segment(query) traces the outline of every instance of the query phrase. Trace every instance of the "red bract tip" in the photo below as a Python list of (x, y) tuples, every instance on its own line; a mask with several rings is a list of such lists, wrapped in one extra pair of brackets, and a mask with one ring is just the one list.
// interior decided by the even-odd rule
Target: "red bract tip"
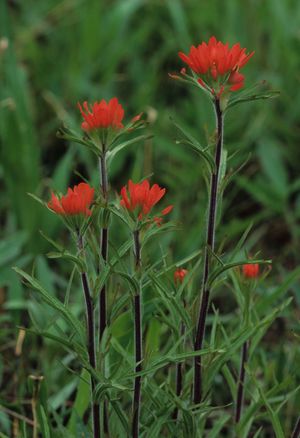
[(174, 273), (174, 280), (175, 284), (178, 283), (183, 283), (183, 281), (188, 272), (188, 270), (182, 268), (178, 268)]
[(107, 102), (103, 99), (99, 102), (94, 103), (92, 106), (89, 106), (87, 102), (84, 102), (82, 106), (79, 102), (78, 106), (84, 120), (81, 125), (83, 130), (88, 131), (104, 128), (122, 129), (123, 127), (122, 121), (124, 116), (124, 110), (116, 97), (115, 97)]
[[(152, 209), (160, 200), (165, 194), (166, 190), (165, 188), (161, 188), (158, 184), (154, 184), (151, 188), (149, 181), (145, 180), (140, 183), (133, 183), (132, 180), (129, 180), (128, 184), (121, 189), (121, 198), (120, 205), (136, 216), (140, 220), (149, 215)], [(161, 215), (166, 215), (172, 210), (172, 205), (162, 210)], [(156, 222), (160, 218), (155, 218)]]
[(242, 267), (243, 275), (247, 278), (257, 278), (259, 274), (259, 264), (244, 264)]
[(236, 91), (244, 86), (244, 76), (239, 73), (239, 70), (245, 66), (254, 53), (246, 54), (246, 49), (241, 47), (238, 43), (229, 48), (228, 43), (224, 44), (213, 36), (208, 43), (204, 42), (197, 46), (191, 46), (189, 53), (185, 54), (179, 51), (179, 57), (200, 77), (198, 81), (203, 86), (207, 85), (215, 90), (215, 94), (220, 95), (225, 91), (225, 87), (227, 83), (232, 86), (226, 88), (230, 91)]
[(62, 215), (77, 215), (81, 214), (85, 216), (91, 216), (91, 211), (89, 208), (93, 200), (94, 194), (94, 189), (85, 183), (80, 183), (79, 185), (75, 185), (73, 189), (69, 188), (66, 195), (60, 198), (52, 193), (51, 198), (47, 205), (53, 211), (57, 214)]

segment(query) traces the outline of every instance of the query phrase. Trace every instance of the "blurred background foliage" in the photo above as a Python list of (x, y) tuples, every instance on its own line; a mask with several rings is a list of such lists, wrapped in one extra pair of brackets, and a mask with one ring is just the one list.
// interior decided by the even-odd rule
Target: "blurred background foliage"
[[(80, 130), (80, 116), (76, 104), (85, 100), (92, 101), (117, 96), (124, 107), (127, 120), (142, 111), (146, 113), (153, 138), (140, 146), (134, 145), (119, 155), (111, 170), (112, 189), (117, 193), (130, 177), (136, 181), (146, 175), (154, 175), (152, 180), (168, 188), (168, 202), (175, 205), (171, 218), (181, 223), (181, 232), (164, 237), (161, 241), (170, 258), (177, 259), (195, 251), (203, 242), (207, 196), (202, 164), (192, 152), (175, 143), (178, 134), (171, 121), (172, 116), (204, 144), (209, 143), (214, 134), (214, 123), (209, 101), (196, 90), (184, 87), (168, 77), (168, 72), (178, 71), (183, 65), (177, 55), (179, 50), (187, 51), (191, 44), (197, 44), (213, 35), (232, 44), (238, 41), (250, 51), (255, 49), (255, 55), (245, 68), (246, 85), (265, 80), (282, 93), (278, 99), (242, 105), (230, 112), (226, 119), (225, 143), (230, 159), (228, 165), (229, 173), (243, 164), (243, 170), (234, 176), (223, 200), (222, 223), (218, 230), (218, 242), (222, 241), (225, 248), (233, 248), (245, 228), (252, 222), (253, 227), (247, 248), (251, 255), (259, 251), (262, 257), (273, 259), (272, 281), (278, 283), (299, 265), (300, 209), (300, 151), (299, 144), (300, 124), (300, 3), (295, 0), (230, 0), (223, 2), (216, 0), (88, 0), (1, 1), (0, 6), (0, 177), (1, 193), (0, 294), (1, 342), (4, 353), (0, 369), (1, 386), (15, 369), (7, 392), (12, 401), (19, 381), (25, 381), (26, 373), (35, 370), (52, 376), (51, 395), (58, 389), (69, 358), (64, 356), (64, 365), (51, 369), (52, 361), (42, 364), (37, 351), (40, 341), (30, 336), (30, 364), (22, 377), (18, 372), (20, 364), (14, 352), (17, 333), (16, 326), (27, 322), (27, 311), (42, 324), (49, 318), (49, 309), (45, 310), (37, 301), (27, 299), (28, 293), (11, 269), (12, 264), (25, 268), (34, 264), (36, 274), (53, 294), (67, 286), (62, 266), (40, 256), (49, 250), (48, 244), (39, 234), (40, 228), (52, 237), (65, 237), (60, 222), (26, 194), (30, 191), (48, 200), (51, 187), (62, 192), (80, 179), (75, 170), (97, 183), (97, 163), (92, 155), (79, 145), (66, 143), (55, 136), (64, 121), (75, 129)], [(288, 330), (299, 330), (296, 324), (300, 301), (299, 279), (294, 277), (290, 286), (295, 298), (291, 308), (275, 330), (277, 343), (282, 342)], [(63, 393), (56, 393), (55, 406), (60, 407), (74, 389), (75, 381), (70, 379)], [(52, 344), (46, 355), (54, 360), (56, 353)], [(17, 395), (22, 398), (26, 392), (25, 388)]]

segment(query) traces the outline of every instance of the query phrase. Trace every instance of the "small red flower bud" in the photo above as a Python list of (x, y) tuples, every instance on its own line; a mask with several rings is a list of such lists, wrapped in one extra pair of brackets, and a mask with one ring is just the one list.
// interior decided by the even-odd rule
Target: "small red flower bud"
[(247, 278), (257, 278), (259, 274), (259, 264), (246, 264), (242, 266), (243, 275)]
[(188, 270), (182, 268), (178, 268), (174, 273), (174, 280), (175, 284), (178, 283), (183, 283), (183, 281), (185, 277), (188, 272)]

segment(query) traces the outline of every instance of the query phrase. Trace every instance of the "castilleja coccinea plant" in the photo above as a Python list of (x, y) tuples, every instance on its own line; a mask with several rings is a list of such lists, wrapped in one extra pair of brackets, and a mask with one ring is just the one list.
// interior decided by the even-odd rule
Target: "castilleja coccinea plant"
[[(68, 350), (73, 352), (72, 360), (78, 359), (90, 377), (92, 424), (93, 437), (130, 436), (198, 436), (198, 420), (203, 422), (200, 430), (210, 433), (205, 424), (214, 380), (219, 379), (231, 355), (242, 348), (239, 378), (235, 382), (229, 367), (225, 370), (232, 389), (235, 383), (234, 407), (234, 432), (239, 433), (243, 403), (246, 367), (250, 337), (273, 321), (278, 312), (260, 321), (252, 310), (252, 289), (263, 279), (259, 274), (259, 265), (270, 261), (260, 260), (248, 260), (236, 261), (240, 248), (228, 256), (215, 245), (216, 219), (223, 191), (227, 156), (223, 148), (224, 114), (234, 105), (253, 98), (241, 99), (237, 97), (246, 83), (241, 71), (253, 55), (236, 43), (231, 47), (212, 37), (209, 42), (191, 47), (187, 54), (179, 53), (180, 58), (191, 70), (191, 76), (183, 69), (181, 76), (170, 75), (174, 78), (195, 85), (208, 96), (213, 106), (216, 121), (215, 144), (204, 147), (176, 123), (185, 139), (177, 142), (190, 146), (207, 164), (209, 187), (205, 241), (202, 247), (191, 255), (172, 264), (172, 248), (169, 252), (162, 249), (164, 241), (159, 239), (160, 259), (157, 242), (153, 239), (156, 254), (147, 253), (149, 239), (172, 227), (171, 223), (163, 223), (174, 206), (159, 207), (165, 202), (166, 189), (145, 179), (136, 184), (131, 179), (114, 197), (110, 185), (109, 171), (111, 162), (120, 151), (134, 143), (144, 141), (148, 135), (136, 136), (135, 131), (146, 125), (139, 115), (126, 124), (125, 110), (117, 98), (78, 104), (80, 119), (77, 133), (66, 128), (60, 135), (86, 147), (97, 157), (99, 169), (99, 189), (95, 190), (88, 183), (81, 183), (69, 189), (65, 195), (52, 194), (47, 207), (61, 218), (71, 231), (76, 247), (73, 254), (50, 239), (57, 251), (49, 257), (71, 261), (79, 272), (85, 304), (86, 326), (82, 329), (78, 310), (75, 318), (68, 306), (70, 293), (73, 286), (73, 273), (68, 288), (68, 297), (63, 303), (46, 293), (36, 280), (21, 270), (17, 270), (45, 300), (70, 326), (62, 343)], [(216, 309), (211, 330), (211, 338), (206, 349), (206, 323), (212, 288), (226, 279), (226, 294), (230, 278), (227, 271), (236, 266), (238, 275), (231, 270), (242, 322), (236, 337), (226, 337), (224, 343), (217, 343), (226, 329)], [(117, 248), (113, 231), (117, 230), (118, 240), (123, 239), (122, 223), (126, 224), (130, 237)], [(88, 430), (86, 405), (82, 409), (82, 430)], [(202, 358), (209, 354), (210, 367), (206, 368)], [(158, 357), (157, 348), (164, 348), (164, 357)], [(202, 282), (196, 289), (194, 284), (200, 276)], [(87, 383), (86, 374), (81, 380)]]
[[(238, 43), (229, 48), (228, 43), (224, 44), (212, 36), (208, 43), (204, 42), (196, 47), (192, 45), (188, 55), (179, 51), (179, 57), (192, 69), (192, 76), (187, 75), (186, 70), (183, 68), (181, 77), (177, 75), (170, 75), (174, 80), (182, 79), (184, 83), (191, 83), (200, 87), (210, 98), (214, 108), (216, 124), (215, 146), (214, 157), (198, 143), (193, 142), (189, 137), (187, 143), (204, 158), (210, 169), (210, 184), (208, 198), (208, 214), (206, 236), (206, 243), (204, 251), (203, 273), (198, 316), (194, 346), (194, 351), (200, 351), (203, 347), (203, 343), (205, 335), (206, 318), (209, 305), (211, 286), (210, 276), (213, 268), (211, 255), (215, 250), (215, 239), (216, 217), (220, 192), (220, 169), (224, 159), (223, 148), (224, 118), (225, 111), (230, 108), (231, 96), (244, 86), (244, 76), (239, 72), (255, 53), (247, 54), (245, 49)], [(202, 358), (195, 356), (194, 363), (194, 374), (193, 399), (195, 404), (200, 403), (203, 398), (203, 379)], [(238, 98), (234, 103), (239, 103)]]
[[(142, 277), (141, 230), (144, 224), (153, 221), (160, 226), (162, 217), (167, 214), (172, 210), (173, 206), (166, 207), (160, 214), (152, 219), (150, 217), (153, 208), (165, 195), (166, 189), (161, 187), (157, 184), (150, 185), (149, 181), (145, 180), (140, 183), (134, 183), (130, 179), (128, 184), (121, 189), (121, 193), (120, 206), (127, 211), (129, 218), (129, 225), (132, 232), (135, 262), (135, 273), (138, 286), (134, 294), (134, 321), (135, 343), (135, 372), (139, 374), (142, 370), (142, 313), (141, 305), (142, 291)], [(141, 376), (137, 374), (134, 384), (134, 396), (132, 408), (132, 434), (133, 438), (139, 437), (139, 432), (141, 393)]]
[[(59, 197), (52, 193), (51, 199), (47, 205), (49, 209), (63, 218), (71, 230), (75, 232), (77, 246), (80, 256), (84, 258), (84, 231), (82, 225), (86, 219), (92, 215), (91, 205), (94, 197), (94, 189), (86, 183), (80, 183), (72, 188), (68, 188), (67, 195)], [(85, 263), (81, 263), (81, 276), (82, 288), (85, 301), (86, 313), (87, 341), (87, 347), (90, 367), (96, 371), (95, 331), (94, 314), (93, 298), (91, 294), (88, 277), (85, 267)], [(94, 437), (99, 437), (101, 427), (100, 423), (100, 409), (98, 404), (94, 399), (94, 392), (96, 385), (96, 379), (91, 374), (91, 386), (92, 416)]]

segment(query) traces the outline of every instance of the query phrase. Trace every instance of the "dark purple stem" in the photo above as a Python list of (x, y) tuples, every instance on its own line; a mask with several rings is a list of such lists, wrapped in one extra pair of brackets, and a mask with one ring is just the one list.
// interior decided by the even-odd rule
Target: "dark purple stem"
[[(180, 397), (182, 391), (183, 383), (183, 363), (179, 362), (178, 361), (176, 368), (176, 396), (179, 397)], [(173, 412), (172, 417), (172, 419), (176, 420), (178, 416), (178, 408), (176, 407)], [(183, 323), (181, 323), (181, 337), (183, 337), (185, 332), (185, 327)]]
[[(214, 251), (215, 231), (215, 223), (217, 207), (218, 189), (218, 184), (221, 160), (223, 140), (223, 114), (220, 105), (219, 99), (215, 99), (214, 104), (216, 117), (217, 131), (217, 136), (215, 156), (215, 169), (211, 176), (209, 203), (209, 209), (207, 233), (206, 244), (204, 256), (204, 271), (202, 289), (202, 297), (199, 312), (194, 349), (196, 351), (202, 348), (205, 331), (205, 326), (209, 300), (210, 291), (207, 283), (210, 269), (210, 261), (209, 250)], [(199, 356), (194, 358), (194, 392), (193, 397), (195, 405), (196, 404), (200, 403), (202, 398), (202, 383), (201, 356)]]
[[(99, 336), (100, 338), (100, 343), (107, 324), (106, 293), (106, 285), (103, 286), (100, 292), (100, 314), (99, 312), (100, 318), (99, 322), (100, 332)], [(104, 151), (103, 154), (100, 158), (99, 161), (102, 195), (105, 203), (107, 203), (108, 199), (108, 181), (106, 163), (106, 155)], [(100, 246), (100, 250), (102, 258), (105, 264), (107, 262), (108, 252), (108, 230), (107, 226), (101, 230)]]
[(235, 421), (237, 424), (240, 420), (243, 404), (244, 395), (245, 375), (245, 365), (248, 359), (248, 342), (246, 341), (243, 345), (242, 349), (241, 358), (239, 377), (238, 382), (237, 397), (236, 406)]
[[(142, 370), (142, 324), (141, 301), (141, 294), (139, 293), (134, 296), (134, 322), (135, 344), (135, 372), (137, 373)], [(132, 438), (139, 438), (139, 424), (140, 410), (141, 388), (141, 376), (136, 376), (134, 382), (133, 414), (132, 431)], [(137, 230), (133, 232), (134, 245), (135, 259), (135, 267), (137, 272), (141, 269), (141, 250), (139, 238), (139, 231)]]
[[(99, 342), (101, 342), (103, 335), (107, 325), (107, 305), (106, 288), (106, 284), (104, 284), (100, 292), (99, 299)], [(108, 179), (106, 159), (105, 146), (104, 144), (103, 148), (103, 152), (99, 160), (100, 175), (101, 185), (101, 189), (102, 195), (106, 205), (108, 201)], [(105, 264), (106, 264), (108, 256), (108, 229), (107, 225), (101, 229), (100, 244), (100, 248), (101, 256)], [(103, 414), (104, 420), (104, 430), (105, 434), (109, 435), (108, 416), (108, 407), (106, 402), (104, 402)]]
[(299, 417), (296, 424), (292, 434), (291, 438), (299, 438), (300, 434), (300, 417)]
[[(94, 369), (96, 369), (95, 339), (94, 320), (94, 315), (92, 299), (90, 292), (88, 280), (86, 271), (81, 273), (81, 278), (85, 301), (86, 310), (86, 314), (88, 349), (88, 353), (90, 366)], [(93, 426), (93, 434), (94, 438), (100, 438), (100, 413), (99, 406), (96, 402), (95, 404), (93, 395), (95, 388), (96, 384), (95, 380), (93, 376), (91, 376), (92, 402)], [(78, 237), (78, 247), (80, 251), (83, 251), (83, 239), (80, 234)]]

